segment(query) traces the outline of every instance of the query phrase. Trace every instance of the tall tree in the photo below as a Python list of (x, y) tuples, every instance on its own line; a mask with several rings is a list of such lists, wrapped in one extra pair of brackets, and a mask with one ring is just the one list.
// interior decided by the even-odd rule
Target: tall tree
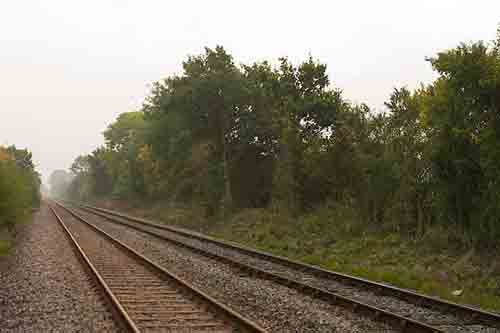
[[(439, 54), (430, 60), (433, 67), (441, 76), (429, 90), (430, 97), (426, 106), (426, 116), (432, 148), (432, 160), (437, 182), (439, 197), (445, 209), (442, 217), (462, 228), (471, 228), (483, 205), (482, 199), (486, 188), (489, 195), (496, 196), (497, 188), (494, 184), (498, 178), (499, 149), (500, 127), (499, 99), (500, 83), (500, 64), (498, 53), (481, 42), (469, 45), (463, 44), (456, 48)], [(498, 204), (493, 204), (487, 211), (495, 211), (494, 220), (498, 219)], [(484, 226), (481, 222), (478, 227)]]
[[(243, 94), (243, 87), (241, 79), (241, 73), (234, 64), (231, 56), (222, 47), (218, 46), (214, 49), (206, 48), (204, 54), (197, 56), (191, 56), (183, 64), (183, 75), (167, 79), (162, 85), (156, 86), (157, 91), (163, 92), (163, 97), (158, 99), (151, 99), (144, 109), (150, 119), (156, 118), (171, 119), (183, 128), (178, 135), (173, 136), (170, 140), (179, 140), (184, 134), (196, 142), (208, 141), (220, 167), (216, 167), (215, 178), (221, 177), (222, 189), (218, 194), (221, 212), (230, 211), (233, 204), (231, 179), (230, 174), (230, 150), (228, 149), (229, 131), (234, 120), (233, 114), (240, 108)], [(169, 126), (166, 122), (162, 122), (165, 126)]]
[[(115, 184), (115, 193), (119, 195), (131, 195), (144, 193), (144, 178), (139, 168), (137, 157), (141, 148), (144, 144), (144, 132), (146, 125), (143, 112), (127, 112), (120, 115), (114, 123), (110, 124), (103, 134), (104, 134), (107, 149), (114, 153), (108, 154), (106, 149), (97, 149), (89, 158), (96, 183), (98, 192), (103, 193), (107, 191), (108, 183), (107, 179), (109, 170)], [(108, 166), (106, 169), (106, 162)]]
[(273, 194), (279, 205), (283, 204), (287, 211), (296, 212), (299, 207), (300, 195), (300, 163), (304, 149), (308, 142), (318, 136), (334, 130), (336, 112), (345, 106), (345, 102), (341, 99), (341, 91), (329, 88), (329, 81), (326, 71), (326, 65), (316, 62), (312, 57), (295, 68), (286, 58), (282, 58), (276, 74), (278, 82), (273, 86), (275, 90), (274, 95), (277, 99), (277, 112), (279, 131), (279, 157), (276, 166)]

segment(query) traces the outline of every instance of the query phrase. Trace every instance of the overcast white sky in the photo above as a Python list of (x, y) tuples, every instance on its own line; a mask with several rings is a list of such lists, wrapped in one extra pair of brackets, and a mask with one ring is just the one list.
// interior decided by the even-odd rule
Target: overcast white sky
[(342, 1), (239, 1), (91, 0), (81, 1), (59, 0), (1, 0), (0, 5), (0, 144), (12, 144), (32, 150), (45, 180), (54, 169), (68, 168), (77, 155), (89, 152), (103, 142), (101, 132), (120, 113), (137, 109), (148, 90), (148, 84), (180, 70), (181, 63), (187, 54), (199, 54), (205, 46), (223, 45), (234, 56), (237, 63), (288, 56), (296, 63), (310, 54), (327, 64), (332, 82), (343, 90), (346, 97), (355, 102), (365, 102), (372, 107), (380, 109), (394, 87), (405, 85), (414, 87), (420, 82), (432, 82), (433, 74), (424, 58), (444, 49), (456, 46), (460, 41), (493, 40), (500, 17), (500, 1), (496, 0)]

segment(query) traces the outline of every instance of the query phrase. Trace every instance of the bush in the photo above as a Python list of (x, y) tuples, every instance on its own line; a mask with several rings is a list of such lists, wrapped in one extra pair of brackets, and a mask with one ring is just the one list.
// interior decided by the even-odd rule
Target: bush
[(0, 160), (0, 228), (5, 228), (12, 229), (15, 223), (23, 219), (29, 214), (32, 207), (37, 204), (38, 195), (35, 195), (35, 185), (33, 177), (30, 171), (18, 167), (14, 161), (10, 160)]

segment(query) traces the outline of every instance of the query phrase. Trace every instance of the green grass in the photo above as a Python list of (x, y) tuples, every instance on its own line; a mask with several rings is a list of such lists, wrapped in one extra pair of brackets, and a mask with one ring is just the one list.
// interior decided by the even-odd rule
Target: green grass
[[(376, 281), (383, 282), (461, 303), (465, 303), (500, 312), (500, 267), (494, 261), (499, 255), (484, 256), (469, 250), (460, 251), (429, 239), (412, 240), (393, 232), (362, 232), (358, 226), (331, 226), (323, 229), (316, 224), (308, 224), (307, 218), (300, 219), (293, 224), (274, 221), (268, 217), (262, 217), (260, 222), (254, 222), (260, 220), (253, 214), (249, 214), (251, 218), (242, 217), (241, 221), (232, 221), (213, 230), (212, 235), (244, 244), (311, 264)], [(464, 290), (461, 296), (452, 296), (454, 290)], [(440, 231), (440, 238), (445, 231)]]
[[(9, 229), (3, 226), (0, 226), (0, 256), (5, 256), (14, 245), (15, 247), (15, 231), (9, 231)], [(18, 226), (26, 224), (31, 223), (33, 219), (33, 210), (25, 210), (18, 218), (16, 225)]]
[[(296, 219), (291, 219), (264, 209), (250, 209), (239, 212), (225, 222), (203, 219), (197, 210), (187, 207), (160, 205), (131, 209), (130, 213), (201, 231), (217, 237), (325, 268), (409, 289), (455, 302), (468, 304), (492, 311), (500, 312), (500, 263), (496, 259), (500, 253), (485, 253), (456, 245), (454, 236), (450, 231), (438, 228), (429, 231), (425, 236), (415, 239), (384, 228), (371, 228), (359, 222), (359, 218), (349, 212), (325, 208)], [(452, 296), (454, 290), (464, 290), (460, 296)]]
[(11, 245), (9, 241), (1, 240), (0, 241), (0, 256), (3, 256), (7, 254), (9, 250)]

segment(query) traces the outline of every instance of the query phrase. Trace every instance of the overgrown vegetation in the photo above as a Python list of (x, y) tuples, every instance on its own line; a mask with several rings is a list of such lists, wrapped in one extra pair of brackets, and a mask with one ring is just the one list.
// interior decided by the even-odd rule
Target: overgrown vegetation
[(225, 217), (245, 208), (266, 208), (290, 218), (302, 216), (326, 204), (347, 213), (369, 227), (400, 232), (411, 237), (422, 237), (436, 225), (455, 231), (458, 243), (494, 247), (500, 234), (500, 35), (492, 44), (481, 42), (460, 45), (427, 60), (439, 75), (435, 82), (412, 91), (404, 87), (394, 90), (386, 104), (387, 112), (374, 114), (367, 105), (354, 105), (343, 98), (341, 91), (333, 87), (326, 73), (326, 66), (311, 58), (296, 66), (285, 58), (280, 58), (277, 67), (266, 61), (238, 66), (222, 47), (207, 48), (203, 54), (186, 58), (182, 73), (155, 83), (141, 110), (122, 114), (104, 133), (106, 144), (90, 154), (78, 157), (72, 167), (74, 179), (66, 192), (70, 198), (83, 200), (105, 196), (178, 202), (202, 208), (205, 216)]
[[(500, 273), (500, 266), (493, 261), (486, 260), (473, 249), (464, 249), (456, 246), (453, 234), (443, 226), (434, 226), (422, 238), (410, 238), (392, 230), (381, 230), (377, 228), (369, 228), (355, 220), (345, 219), (341, 216), (333, 216), (330, 209), (321, 208), (313, 213), (303, 216), (293, 225), (281, 223), (267, 223), (277, 218), (262, 211), (256, 211), (249, 215), (235, 216), (230, 227), (219, 225), (211, 231), (213, 235), (238, 242), (329, 269), (388, 283), (454, 301), (472, 304), (495, 311), (500, 311), (500, 285), (498, 277)], [(458, 290), (462, 291), (459, 296), (454, 296), (453, 292)]]
[[(203, 54), (187, 57), (181, 73), (156, 83), (140, 110), (123, 114), (103, 132), (106, 144), (87, 155), (78, 156), (71, 168), (71, 175), (64, 171), (57, 178), (63, 180), (51, 189), (76, 200), (118, 199), (141, 207), (136, 213), (199, 230), (314, 264), (493, 309), (500, 310), (499, 267), (494, 258), (483, 254), (500, 253), (497, 240), (500, 233), (500, 30), (496, 42), (463, 44), (427, 60), (439, 76), (433, 83), (413, 90), (403, 87), (394, 90), (386, 104), (385, 112), (374, 113), (367, 105), (349, 103), (330, 82), (325, 65), (312, 58), (294, 66), (287, 58), (279, 59), (276, 66), (266, 61), (237, 66), (223, 47), (207, 48)], [(451, 295), (452, 290), (465, 290), (459, 299)]]
[(40, 185), (40, 176), (36, 171), (32, 159), (32, 154), (28, 151), (24, 149), (18, 149), (14, 146), (8, 147), (0, 147), (0, 254), (5, 253), (10, 242), (9, 237), (5, 234), (13, 229), (15, 224), (22, 221), (30, 215), (32, 208), (40, 206), (40, 195), (39, 191)]
[(357, 217), (351, 215), (351, 211), (325, 205), (294, 220), (267, 209), (259, 208), (241, 210), (226, 221), (205, 218), (190, 207), (177, 204), (166, 205), (160, 202), (146, 204), (140, 201), (99, 200), (98, 204), (107, 208), (128, 212), (129, 214), (184, 227), (217, 237), (325, 268), (391, 284), (457, 302), (469, 304), (493, 311), (500, 311), (500, 263), (497, 259), (500, 252), (490, 252), (487, 257), (477, 249), (464, 247), (449, 226), (438, 225), (431, 227), (423, 237), (415, 238), (394, 230), (385, 230), (374, 225), (369, 227)]

